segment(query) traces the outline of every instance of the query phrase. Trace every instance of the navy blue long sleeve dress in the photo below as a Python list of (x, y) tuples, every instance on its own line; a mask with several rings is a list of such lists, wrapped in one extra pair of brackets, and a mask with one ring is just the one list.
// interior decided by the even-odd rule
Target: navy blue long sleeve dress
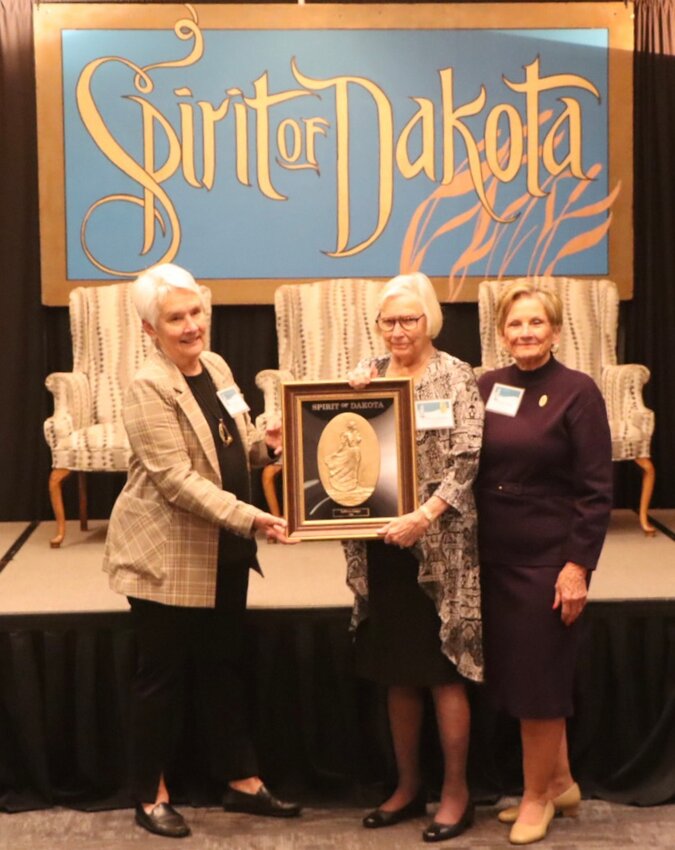
[(485, 374), (479, 380), (480, 394), (486, 403), (495, 383), (525, 389), (515, 417), (487, 410), (477, 487), (486, 684), (496, 704), (517, 718), (551, 718), (571, 715), (573, 677), (580, 636), (580, 620), (568, 627), (561, 622), (560, 609), (554, 610), (555, 580), (568, 560), (593, 571), (597, 563), (607, 530), (612, 503), (611, 441), (605, 403), (596, 385), (588, 375), (565, 367), (552, 357), (542, 368), (524, 372), (514, 365)]

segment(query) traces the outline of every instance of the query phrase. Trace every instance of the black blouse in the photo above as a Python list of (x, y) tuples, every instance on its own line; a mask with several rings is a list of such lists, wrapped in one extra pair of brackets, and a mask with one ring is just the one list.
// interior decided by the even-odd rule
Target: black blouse
[[(214, 440), (224, 489), (234, 494), (238, 500), (251, 503), (251, 487), (245, 448), (238, 429), (233, 419), (218, 398), (211, 378), (207, 370), (203, 369), (200, 374), (193, 376), (184, 376), (208, 423)], [(255, 540), (237, 535), (221, 527), (220, 532), (218, 556), (218, 586), (222, 585), (224, 578), (223, 572), (231, 565), (245, 562), (246, 566), (257, 567)], [(226, 433), (233, 439), (227, 446), (221, 437), (219, 426), (221, 419), (226, 429)]]

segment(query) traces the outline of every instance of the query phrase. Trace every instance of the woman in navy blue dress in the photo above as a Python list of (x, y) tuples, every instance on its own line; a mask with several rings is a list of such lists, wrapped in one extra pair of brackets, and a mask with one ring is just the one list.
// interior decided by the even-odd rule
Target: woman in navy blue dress
[(497, 324), (502, 343), (515, 360), (514, 365), (482, 375), (478, 386), (487, 409), (477, 486), (486, 676), (487, 689), (497, 705), (520, 720), (523, 755), (524, 792), (520, 806), (500, 812), (500, 820), (513, 824), (509, 840), (522, 845), (543, 838), (556, 811), (575, 815), (581, 796), (571, 774), (567, 753), (566, 718), (572, 714), (573, 675), (580, 637), (579, 618), (586, 604), (590, 572), (596, 567), (606, 533), (612, 502), (611, 441), (605, 405), (599, 389), (589, 376), (561, 365), (552, 355), (562, 325), (562, 305), (556, 294), (527, 283), (514, 283), (503, 291), (497, 310)]

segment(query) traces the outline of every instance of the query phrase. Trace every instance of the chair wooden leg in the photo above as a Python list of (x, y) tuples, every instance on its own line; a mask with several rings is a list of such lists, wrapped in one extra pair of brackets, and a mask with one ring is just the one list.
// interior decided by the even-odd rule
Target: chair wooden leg
[(654, 489), (655, 479), (655, 468), (650, 458), (635, 458), (636, 464), (642, 469), (643, 473), (639, 510), (639, 518), (640, 524), (645, 533), (649, 535), (654, 535), (656, 531), (655, 527), (650, 524), (648, 516), (649, 507)]
[(271, 464), (263, 468), (262, 475), (262, 481), (263, 491), (271, 513), (276, 516), (281, 516), (281, 510), (275, 487), (275, 479), (281, 471), (282, 467), (278, 464)]
[(87, 489), (86, 471), (78, 471), (78, 478), (79, 508), (80, 529), (83, 531), (88, 531)]
[(49, 480), (49, 489), (50, 499), (57, 526), (57, 535), (50, 540), (50, 546), (53, 548), (58, 548), (62, 542), (65, 536), (65, 514), (62, 493), (62, 483), (70, 474), (72, 470), (66, 469), (52, 469)]

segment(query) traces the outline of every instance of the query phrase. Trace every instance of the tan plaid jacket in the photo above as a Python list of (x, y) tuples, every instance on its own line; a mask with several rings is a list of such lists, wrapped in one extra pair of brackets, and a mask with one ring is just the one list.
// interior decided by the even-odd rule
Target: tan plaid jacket
[[(218, 539), (220, 525), (244, 536), (251, 535), (253, 520), (261, 511), (223, 490), (216, 450), (208, 423), (179, 369), (159, 350), (152, 353), (134, 377), (126, 396), (123, 417), (132, 450), (127, 482), (115, 504), (110, 519), (104, 555), (104, 570), (110, 574), (110, 585), (113, 590), (126, 595), (178, 606), (213, 607), (215, 602)], [(257, 466), (268, 462), (266, 446), (247, 414), (234, 417), (244, 445), (249, 447), (249, 462)], [(204, 352), (199, 359), (210, 374), (218, 390), (234, 383), (232, 373), (223, 359), (212, 352)]]

